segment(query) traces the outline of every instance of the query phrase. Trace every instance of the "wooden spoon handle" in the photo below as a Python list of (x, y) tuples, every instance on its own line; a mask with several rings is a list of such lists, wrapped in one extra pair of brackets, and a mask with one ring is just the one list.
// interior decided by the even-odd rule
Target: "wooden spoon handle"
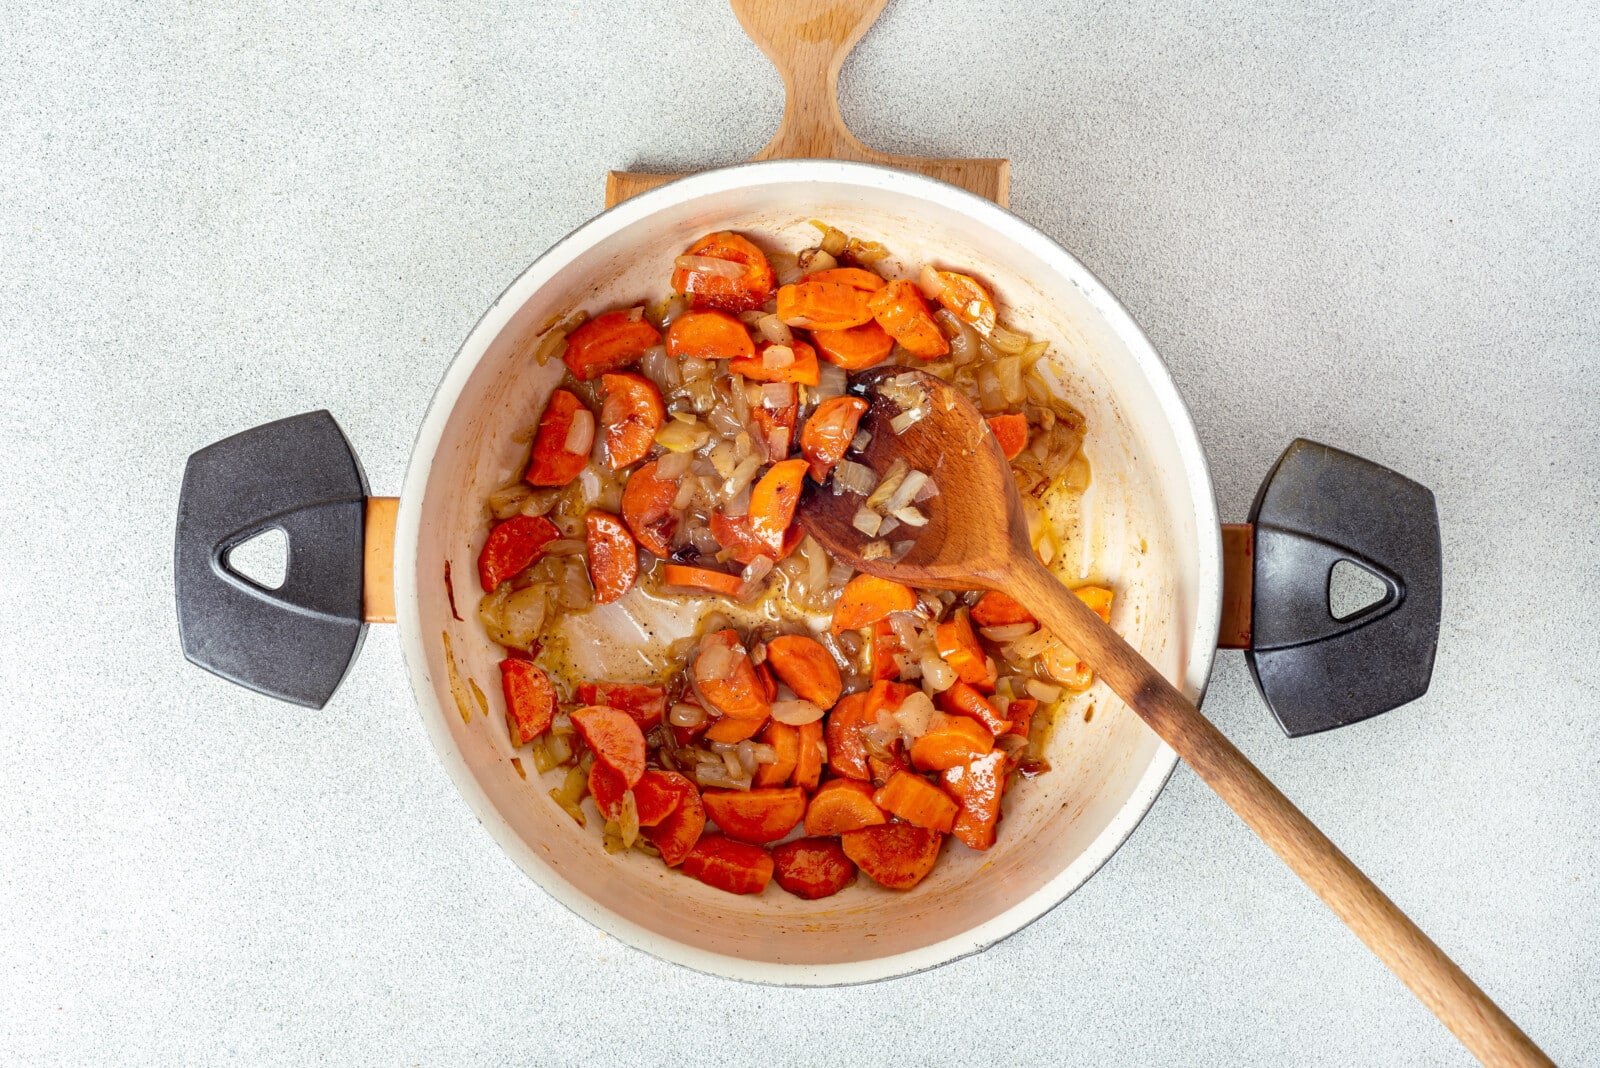
[(1113, 630), (1030, 555), (1005, 576), (1002, 589), (1031, 610), (1044, 626), (1074, 650), (1245, 822), (1483, 1063), (1497, 1065), (1547, 1065), (1552, 1063), (1518, 1026), (1304, 815), (1187, 699)]

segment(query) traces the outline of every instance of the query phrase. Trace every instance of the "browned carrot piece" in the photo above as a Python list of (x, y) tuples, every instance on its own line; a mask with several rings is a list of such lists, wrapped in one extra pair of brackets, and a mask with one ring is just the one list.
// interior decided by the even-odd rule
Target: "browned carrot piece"
[(828, 764), (837, 775), (860, 780), (870, 780), (871, 771), (867, 756), (866, 740), (863, 731), (871, 721), (867, 718), (868, 693), (847, 694), (837, 702), (826, 718), (826, 740)]
[(775, 556), (771, 546), (753, 533), (750, 516), (729, 517), (718, 511), (713, 511), (708, 525), (713, 536), (722, 547), (728, 551), (732, 559), (741, 564), (749, 564), (758, 556), (767, 556), (779, 562), (792, 554), (804, 536), (804, 530), (797, 524), (791, 524)]
[(917, 605), (917, 596), (911, 589), (899, 583), (860, 573), (846, 583), (834, 610), (831, 627), (833, 633), (865, 628), (896, 611), (912, 611)]
[(568, 485), (588, 464), (593, 440), (594, 416), (576, 396), (567, 390), (557, 389), (550, 396), (537, 428), (524, 480), (535, 487), (554, 487)]
[(886, 816), (873, 800), (874, 789), (869, 783), (847, 778), (831, 780), (822, 786), (811, 800), (805, 814), (805, 831), (807, 835), (835, 835), (886, 822)]
[(792, 784), (809, 790), (817, 788), (821, 772), (825, 747), (823, 722), (819, 720), (799, 726), (798, 749)]
[(896, 656), (906, 652), (891, 624), (885, 619), (872, 623), (870, 649), (871, 676), (874, 681), (899, 679), (900, 670)]
[(638, 543), (656, 556), (665, 558), (671, 555), (671, 539), (678, 522), (671, 509), (678, 490), (678, 481), (657, 477), (657, 461), (651, 461), (635, 469), (629, 477), (622, 494), (622, 516)]
[(841, 396), (822, 401), (807, 421), (800, 435), (800, 448), (809, 464), (811, 476), (819, 484), (825, 481), (833, 468), (843, 459), (857, 431), (859, 420), (868, 408), (866, 401), (854, 396)]
[(670, 868), (681, 864), (702, 835), (705, 824), (705, 814), (698, 790), (685, 778), (688, 788), (686, 792), (678, 788), (680, 800), (678, 806), (656, 826), (644, 828), (641, 834), (660, 851), (663, 860)]
[(588, 781), (590, 793), (603, 818), (609, 821), (619, 820), (622, 805), (629, 788), (622, 774), (605, 761), (596, 759), (591, 767)]
[(1018, 602), (1009, 596), (999, 591), (989, 591), (983, 595), (971, 610), (971, 620), (981, 627), (993, 627), (1025, 623), (1036, 623), (1035, 618)]
[(884, 786), (876, 791), (872, 800), (882, 809), (911, 824), (941, 833), (950, 833), (959, 810), (957, 804), (941, 790), (914, 773), (902, 771), (895, 773)]
[(1006, 783), (1004, 753), (997, 750), (961, 765), (956, 765), (944, 771), (942, 778), (945, 789), (960, 803), (960, 811), (953, 824), (952, 833), (959, 841), (976, 850), (984, 850), (992, 846), (1001, 811), (1001, 802)]
[(806, 802), (804, 791), (798, 787), (769, 787), (744, 790), (707, 790), (701, 795), (708, 817), (729, 837), (752, 843), (765, 843), (781, 839), (799, 823), (805, 814)]
[(655, 827), (661, 824), (679, 808), (691, 793), (698, 799), (698, 791), (692, 782), (683, 775), (673, 772), (652, 769), (647, 771), (633, 789), (639, 821), (641, 828)]
[(480, 583), (485, 592), (493, 592), (501, 582), (515, 575), (538, 561), (543, 554), (546, 545), (560, 537), (560, 530), (545, 517), (518, 515), (498, 523), (492, 528), (478, 559)]
[(636, 784), (645, 770), (645, 744), (643, 734), (635, 720), (625, 712), (604, 706), (586, 706), (571, 713), (571, 720), (578, 734), (596, 757), (597, 762), (604, 761), (621, 774), (628, 789)]
[(569, 334), (563, 359), (575, 377), (581, 381), (589, 381), (599, 375), (629, 366), (653, 346), (660, 343), (661, 335), (653, 325), (642, 317), (642, 309), (623, 309), (606, 312), (582, 324)]
[(661, 723), (666, 709), (666, 692), (664, 687), (658, 685), (608, 682), (586, 682), (576, 686), (575, 698), (582, 705), (602, 705), (626, 712), (633, 717), (643, 731), (649, 731)]
[(859, 268), (837, 267), (814, 272), (805, 276), (805, 281), (817, 283), (823, 282), (832, 283), (840, 283), (870, 293), (881, 289), (887, 284), (885, 279), (874, 272)]
[(935, 637), (939, 654), (954, 671), (961, 680), (986, 692), (992, 692), (995, 680), (994, 675), (976, 635), (972, 629), (966, 608), (958, 608), (950, 619), (937, 625)]
[(841, 836), (841, 845), (846, 854), (873, 880), (886, 888), (903, 890), (914, 887), (931, 872), (937, 861), (944, 836), (909, 823), (890, 823), (847, 833)]
[(813, 330), (812, 337), (817, 350), (822, 358), (848, 371), (866, 369), (883, 362), (892, 352), (894, 340), (875, 320), (843, 330)]
[(687, 357), (711, 360), (748, 358), (754, 355), (754, 343), (747, 327), (736, 317), (723, 311), (709, 310), (685, 312), (673, 322), (666, 335), (666, 350), (672, 357), (681, 359)]
[(651, 381), (636, 373), (604, 374), (601, 379), (604, 398), (601, 410), (601, 420), (609, 463), (614, 470), (624, 468), (644, 458), (649, 452), (665, 418), (665, 409), (660, 391)]
[(836, 840), (825, 838), (801, 838), (773, 847), (774, 877), (781, 888), (803, 899), (814, 900), (830, 896), (845, 888), (855, 877), (857, 869)]
[(1007, 733), (1027, 738), (1030, 732), (1032, 720), (1037, 710), (1039, 702), (1032, 698), (1016, 698), (1007, 706), (1006, 715), (1009, 722)]
[(771, 297), (775, 278), (768, 260), (758, 247), (740, 235), (728, 230), (705, 235), (687, 249), (685, 255), (710, 260), (721, 260), (743, 265), (743, 271), (732, 277), (708, 264), (694, 268), (676, 267), (671, 282), (674, 291), (688, 295), (695, 307), (718, 308), (735, 313), (759, 308)]
[(949, 353), (949, 344), (933, 318), (922, 295), (913, 283), (902, 280), (890, 283), (872, 295), (868, 305), (874, 319), (897, 342), (908, 351), (923, 359), (936, 359)]
[(767, 382), (787, 382), (812, 386), (818, 385), (820, 373), (816, 350), (809, 344), (798, 339), (786, 347), (792, 352), (791, 361), (781, 366), (767, 367), (767, 353), (774, 343), (764, 342), (757, 347), (754, 356), (734, 359), (729, 364), (729, 371), (754, 381)]
[(934, 714), (927, 731), (913, 742), (910, 755), (913, 766), (924, 771), (941, 771), (986, 754), (993, 750), (993, 736), (985, 726), (970, 717), (939, 712)]
[(711, 835), (700, 839), (682, 861), (682, 871), (706, 884), (733, 894), (757, 894), (764, 890), (772, 876), (774, 865), (772, 857), (763, 848), (719, 835)]
[(767, 642), (767, 661), (780, 679), (799, 697), (812, 702), (825, 710), (831, 708), (838, 700), (842, 691), (842, 675), (831, 654), (819, 643), (805, 635), (779, 635)]
[(1059, 641), (1052, 641), (1039, 656), (1039, 662), (1045, 673), (1052, 679), (1073, 691), (1084, 691), (1094, 682), (1093, 670), (1071, 650)]
[(1084, 603), (1097, 613), (1103, 622), (1109, 624), (1114, 595), (1112, 590), (1101, 586), (1087, 585), (1075, 588), (1072, 592)]
[(760, 435), (761, 443), (769, 463), (783, 460), (788, 454), (798, 419), (798, 403), (792, 403), (779, 408), (769, 408), (764, 405), (751, 407), (750, 417)]
[(545, 672), (530, 661), (517, 658), (508, 658), (500, 662), (502, 689), (506, 707), (506, 720), (512, 744), (517, 746), (526, 745), (549, 728), (558, 704), (554, 688)]
[(770, 704), (746, 650), (735, 631), (725, 629), (703, 637), (692, 667), (692, 677), (695, 688), (711, 710), (721, 716), (760, 721), (770, 715)]
[(611, 603), (623, 596), (635, 583), (638, 573), (637, 547), (632, 534), (618, 517), (603, 511), (591, 511), (585, 515), (587, 567), (595, 593), (595, 602), (601, 604)]
[(770, 722), (762, 733), (761, 740), (774, 748), (777, 758), (774, 762), (759, 765), (753, 779), (753, 785), (758, 787), (781, 786), (788, 782), (795, 772), (800, 750), (800, 728), (775, 722)]
[(955, 316), (971, 325), (986, 337), (996, 326), (996, 308), (987, 290), (978, 282), (965, 274), (941, 271), (936, 274), (943, 287), (938, 296), (939, 302)]
[(874, 315), (868, 305), (868, 292), (843, 282), (805, 280), (780, 287), (777, 294), (777, 315), (786, 325), (819, 330), (841, 330), (860, 325), (872, 319)]
[(698, 590), (730, 597), (737, 597), (741, 591), (743, 581), (739, 575), (693, 566), (667, 563), (662, 568), (662, 582), (664, 586), (686, 591)]
[(749, 502), (749, 514), (751, 533), (766, 544), (775, 558), (779, 553), (792, 524), (795, 510), (803, 488), (807, 465), (805, 460), (797, 458), (776, 463), (758, 480), (752, 490)]
[(946, 712), (978, 720), (993, 736), (1003, 733), (1009, 728), (1009, 721), (1000, 714), (996, 706), (974, 687), (958, 680), (938, 696), (938, 706)]
[(759, 719), (724, 717), (716, 720), (705, 732), (704, 736), (707, 741), (729, 744), (735, 743), (752, 738), (762, 730), (765, 721)]
[(874, 682), (868, 691), (865, 718), (870, 722), (876, 721), (883, 712), (891, 713), (898, 711), (905, 699), (917, 691), (917, 687), (907, 684), (886, 680), (880, 680)]
[(1026, 447), (1028, 442), (1028, 428), (1025, 416), (1014, 412), (990, 417), (987, 421), (1007, 460), (1015, 459)]

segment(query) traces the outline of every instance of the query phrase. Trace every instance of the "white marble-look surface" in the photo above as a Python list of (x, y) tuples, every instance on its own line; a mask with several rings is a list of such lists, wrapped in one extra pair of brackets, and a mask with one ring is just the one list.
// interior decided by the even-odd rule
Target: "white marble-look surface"
[[(1456, 1043), (1188, 772), (1181, 769), (1139, 832), (1083, 891), (1031, 928), (977, 958), (869, 989), (772, 990), (711, 979), (660, 963), (596, 933), (523, 878), (470, 816), (423, 737), (392, 634), (376, 629), (341, 693), (321, 714), (272, 703), (186, 666), (178, 651), (171, 591), (171, 534), (181, 467), (193, 449), (253, 424), (321, 406), (332, 410), (358, 448), (375, 491), (394, 492), (433, 383), (484, 306), (546, 245), (597, 210), (609, 166), (700, 167), (744, 159), (767, 139), (782, 108), (778, 80), (721, 3), (157, 3), (12, 1), (0, 6), (0, 992), (0, 1063), (252, 1063), (1461, 1065)], [(1015, 211), (1060, 239), (1118, 292), (1170, 363), (1211, 454), (1223, 515), (1241, 519), (1264, 469), (1297, 434), (1362, 452), (1432, 486), (1445, 524), (1446, 612), (1432, 692), (1414, 706), (1333, 734), (1289, 742), (1269, 718), (1238, 655), (1222, 655), (1205, 710), (1563, 1064), (1600, 1062), (1600, 519), (1600, 241), (1600, 14), (1592, 3), (967, 3), (895, 0), (844, 70), (843, 109), (863, 139), (889, 151), (1012, 158)]]

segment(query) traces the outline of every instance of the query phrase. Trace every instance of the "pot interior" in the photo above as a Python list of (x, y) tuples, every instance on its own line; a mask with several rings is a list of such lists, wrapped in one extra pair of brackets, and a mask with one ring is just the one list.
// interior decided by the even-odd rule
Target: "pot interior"
[[(580, 307), (592, 311), (663, 296), (674, 256), (705, 232), (731, 228), (792, 252), (816, 243), (815, 218), (884, 245), (911, 271), (924, 262), (969, 272), (988, 283), (1012, 324), (1052, 343), (1063, 394), (1087, 416), (1092, 485), (1078, 509), (1053, 517), (1070, 538), (1054, 566), (1067, 582), (1106, 581), (1117, 590), (1112, 624), (1166, 675), (1197, 697), (1210, 668), (1220, 595), (1218, 530), (1208, 475), (1188, 416), (1148, 342), (1103, 287), (1055, 244), (994, 206), (929, 179), (862, 165), (799, 161), (731, 168), (690, 178), (626, 203), (573, 233), (528, 270), (485, 315), (448, 372), (422, 429), (402, 498), (396, 561), (400, 623), (422, 715), (448, 769), (489, 831), (544, 888), (600, 926), (648, 951), (704, 970), (768, 981), (818, 983), (854, 981), (929, 967), (986, 945), (1030, 921), (1079, 886), (1133, 829), (1172, 768), (1173, 756), (1101, 683), (1061, 704), (1047, 751), (1051, 771), (1008, 792), (997, 845), (982, 854), (951, 841), (933, 875), (909, 894), (882, 890), (865, 878), (833, 899), (805, 902), (773, 887), (757, 897), (735, 897), (702, 885), (639, 853), (606, 855), (590, 803), (590, 827), (581, 828), (546, 796), (561, 775), (515, 770), (498, 686), (499, 653), (476, 620), (475, 559), (487, 531), (484, 496), (516, 476), (528, 446), (517, 435), (533, 424), (562, 369), (558, 361), (540, 368), (531, 357), (541, 330)], [(641, 634), (625, 613), (606, 608), (569, 624), (583, 632), (594, 677), (630, 678), (641, 669)], [(655, 606), (659, 628), (691, 631), (692, 609), (669, 601)], [(453, 618), (443, 576), (449, 562), (461, 622)]]

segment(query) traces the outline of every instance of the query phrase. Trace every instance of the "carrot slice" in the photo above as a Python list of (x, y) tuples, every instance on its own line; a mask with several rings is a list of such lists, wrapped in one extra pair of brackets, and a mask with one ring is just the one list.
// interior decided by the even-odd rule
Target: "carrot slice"
[(1028, 428), (1025, 416), (1014, 412), (990, 417), (987, 421), (1007, 460), (1014, 460), (1028, 445)]
[(900, 669), (896, 657), (906, 651), (897, 634), (887, 619), (881, 619), (871, 625), (870, 657), (871, 677), (873, 681), (899, 679)]
[(663, 586), (682, 591), (702, 591), (734, 598), (740, 594), (743, 584), (741, 576), (711, 569), (687, 565), (667, 563), (663, 566), (661, 579)]
[(657, 685), (611, 682), (579, 683), (575, 691), (575, 699), (583, 705), (601, 705), (627, 712), (638, 724), (641, 730), (647, 732), (662, 723), (666, 707), (666, 689)]
[(722, 310), (689, 311), (678, 317), (669, 328), (666, 337), (666, 352), (676, 359), (690, 357), (708, 360), (747, 358), (754, 355), (754, 343), (747, 327), (735, 316)]
[(708, 790), (701, 795), (708, 817), (729, 837), (752, 843), (765, 843), (781, 839), (799, 823), (805, 814), (806, 802), (804, 791), (797, 787), (768, 787), (745, 790)]
[(518, 515), (499, 523), (492, 528), (478, 559), (479, 582), (485, 592), (493, 592), (502, 581), (512, 577), (538, 561), (548, 543), (561, 537), (559, 529), (545, 517)]
[(927, 731), (913, 742), (910, 755), (914, 766), (923, 771), (942, 771), (984, 755), (993, 750), (993, 736), (984, 725), (967, 716), (939, 712), (934, 714)]
[(895, 713), (906, 699), (918, 690), (916, 686), (894, 681), (881, 680), (873, 683), (867, 692), (868, 697), (866, 711), (868, 721), (875, 721), (882, 712)]
[(917, 596), (911, 589), (893, 581), (859, 573), (847, 583), (841, 593), (833, 614), (831, 628), (833, 633), (865, 628), (896, 611), (912, 611), (917, 605)]
[(875, 321), (897, 342), (908, 351), (923, 359), (936, 359), (949, 353), (949, 345), (932, 316), (922, 295), (913, 283), (902, 280), (890, 283), (870, 297), (869, 308)]
[(966, 608), (959, 608), (950, 619), (936, 625), (935, 640), (939, 654), (956, 673), (961, 680), (986, 692), (992, 692), (995, 680), (994, 673), (973, 629)]
[(869, 780), (871, 773), (863, 730), (874, 720), (868, 719), (868, 693), (862, 692), (844, 696), (836, 703), (827, 717), (825, 731), (828, 763), (835, 773), (852, 779)]
[(769, 408), (764, 405), (752, 406), (750, 415), (758, 430), (767, 460), (774, 463), (780, 461), (788, 454), (798, 419), (798, 403), (792, 403), (779, 408)]
[(831, 708), (838, 700), (842, 691), (842, 675), (831, 654), (817, 641), (803, 635), (787, 634), (771, 639), (767, 644), (768, 662), (781, 680), (801, 698), (812, 702), (825, 710)]
[(753, 737), (761, 731), (766, 721), (760, 719), (725, 717), (715, 721), (703, 734), (708, 741), (730, 744), (746, 740)]
[(886, 280), (874, 272), (859, 268), (837, 267), (814, 272), (805, 276), (805, 281), (839, 283), (870, 293), (881, 289), (887, 284)]
[(692, 782), (684, 776), (674, 772), (651, 769), (646, 771), (633, 789), (639, 821), (641, 828), (656, 827), (677, 811), (690, 795), (698, 796), (698, 791)]
[(645, 740), (637, 722), (626, 712), (604, 706), (586, 706), (571, 713), (571, 720), (578, 734), (595, 754), (597, 762), (605, 762), (622, 775), (628, 789), (636, 784), (645, 770)]
[(589, 775), (589, 792), (602, 816), (607, 821), (619, 821), (623, 802), (630, 787), (621, 773), (605, 761), (597, 759), (592, 764)]
[(638, 573), (637, 547), (632, 535), (618, 516), (603, 511), (590, 511), (585, 517), (588, 572), (595, 592), (595, 601), (599, 604), (611, 603), (623, 596), (635, 583)]
[(855, 878), (857, 869), (836, 840), (822, 838), (801, 838), (773, 847), (774, 879), (782, 889), (804, 899), (813, 900), (831, 896), (848, 886)]
[(709, 835), (699, 840), (682, 860), (682, 870), (707, 885), (734, 894), (757, 894), (764, 890), (773, 875), (774, 863), (769, 853), (763, 848), (719, 835)]
[(924, 879), (935, 866), (943, 840), (942, 835), (908, 823), (891, 823), (846, 833), (841, 836), (841, 845), (847, 856), (859, 866), (860, 870), (882, 886), (892, 889), (910, 889)]
[(729, 261), (744, 266), (742, 273), (732, 277), (709, 269), (675, 267), (671, 282), (674, 291), (688, 295), (696, 308), (718, 308), (735, 313), (759, 308), (772, 296), (774, 274), (766, 257), (758, 247), (737, 233), (722, 231), (706, 235), (690, 246), (684, 255)]
[(942, 779), (945, 788), (959, 803), (961, 809), (952, 826), (952, 835), (974, 850), (985, 850), (993, 845), (1000, 816), (1002, 795), (1006, 785), (1005, 754), (998, 750), (945, 770)]
[(766, 353), (774, 344), (765, 342), (758, 346), (754, 356), (737, 358), (730, 361), (728, 370), (752, 381), (767, 382), (788, 382), (813, 386), (819, 384), (820, 372), (816, 351), (811, 345), (797, 339), (789, 347), (793, 354), (791, 362), (781, 367), (766, 367)]
[(942, 286), (937, 298), (943, 306), (958, 318), (971, 325), (980, 333), (986, 336), (993, 331), (996, 324), (996, 308), (987, 290), (979, 283), (968, 275), (952, 272), (939, 271), (935, 273)]
[(1099, 586), (1087, 585), (1074, 588), (1072, 591), (1076, 597), (1097, 613), (1103, 622), (1109, 624), (1114, 595), (1111, 589)]
[(557, 701), (554, 687), (545, 672), (530, 661), (518, 658), (508, 658), (500, 662), (501, 683), (506, 709), (506, 720), (513, 746), (526, 745), (549, 728), (556, 710)]
[[(1051, 678), (1072, 690), (1079, 691), (1086, 689), (1092, 684), (1094, 676), (1091, 668), (1061, 642), (1052, 640), (1039, 657), (1040, 665)], [(1073, 589), (1073, 593), (1100, 616), (1103, 622), (1109, 623), (1114, 594), (1109, 588), (1098, 586), (1083, 586)]]
[(1009, 723), (1006, 733), (1026, 738), (1030, 734), (1032, 720), (1040, 703), (1034, 698), (1017, 698), (1012, 700), (1005, 710)]
[(780, 287), (777, 293), (777, 315), (786, 325), (817, 330), (844, 330), (870, 321), (874, 316), (868, 304), (869, 293), (845, 282), (807, 279)]
[(664, 403), (659, 389), (651, 381), (636, 373), (603, 374), (601, 380), (604, 397), (601, 410), (601, 420), (609, 463), (614, 470), (628, 466), (644, 458), (654, 443), (654, 436), (665, 420)]
[(794, 513), (804, 486), (807, 463), (801, 458), (774, 463), (753, 487), (749, 502), (750, 532), (770, 548), (770, 555), (777, 557), (793, 522)]
[(993, 627), (1025, 623), (1035, 623), (1036, 619), (1028, 610), (1010, 596), (999, 591), (989, 591), (983, 595), (971, 610), (971, 620), (982, 627)]
[[(530, 462), (524, 476), (525, 481), (536, 487), (564, 486), (577, 477), (588, 463), (593, 440), (593, 415), (573, 393), (559, 389), (553, 391), (541, 416), (530, 453)], [(574, 423), (587, 423), (587, 431), (581, 426), (575, 430)]]
[(959, 680), (938, 695), (937, 705), (945, 712), (964, 717), (970, 717), (984, 726), (992, 736), (998, 736), (1009, 729), (1009, 721), (1001, 715), (995, 705), (973, 686)]
[(773, 763), (759, 764), (753, 779), (753, 785), (757, 787), (780, 786), (788, 782), (793, 775), (798, 761), (800, 744), (800, 728), (772, 721), (767, 725), (761, 736), (762, 742), (773, 747), (777, 757)]
[(874, 795), (873, 800), (880, 808), (911, 824), (942, 833), (950, 833), (960, 808), (946, 793), (917, 774), (899, 770)]
[(761, 721), (770, 715), (770, 705), (745, 648), (735, 631), (725, 628), (702, 639), (692, 667), (691, 676), (695, 689), (710, 710), (721, 716)]
[(705, 824), (705, 814), (698, 790), (687, 779), (683, 779), (687, 791), (677, 784), (672, 784), (681, 798), (676, 808), (655, 827), (642, 827), (642, 835), (660, 851), (663, 861), (671, 868), (682, 863), (701, 837)]
[(657, 477), (657, 461), (651, 461), (634, 470), (629, 477), (622, 494), (622, 516), (638, 543), (656, 556), (666, 558), (671, 554), (670, 541), (679, 521), (671, 509), (678, 490), (677, 481)]
[(569, 334), (563, 359), (575, 377), (581, 381), (588, 381), (602, 374), (618, 370), (634, 363), (649, 349), (661, 342), (661, 335), (653, 325), (642, 317), (641, 309), (621, 309), (607, 312), (585, 322)]
[(819, 404), (804, 426), (800, 436), (800, 448), (807, 461), (813, 480), (820, 484), (824, 482), (833, 468), (843, 459), (856, 434), (860, 419), (868, 409), (868, 403), (859, 397), (841, 396), (829, 399)]
[(824, 723), (820, 720), (799, 726), (798, 749), (792, 784), (809, 790), (817, 789), (826, 748), (824, 737)]
[(888, 358), (893, 349), (894, 339), (874, 320), (857, 326), (840, 330), (813, 330), (812, 337), (816, 349), (822, 358), (846, 370), (862, 370), (876, 365)]
[(873, 799), (874, 789), (869, 783), (847, 778), (831, 779), (820, 787), (811, 800), (805, 813), (804, 828), (807, 835), (835, 835), (887, 822), (887, 818)]
[(767, 556), (779, 562), (792, 554), (804, 536), (804, 530), (797, 524), (792, 524), (786, 532), (782, 543), (774, 555), (772, 547), (752, 533), (750, 516), (729, 517), (716, 510), (711, 516), (708, 524), (712, 535), (734, 560), (741, 564), (749, 564), (758, 556)]

